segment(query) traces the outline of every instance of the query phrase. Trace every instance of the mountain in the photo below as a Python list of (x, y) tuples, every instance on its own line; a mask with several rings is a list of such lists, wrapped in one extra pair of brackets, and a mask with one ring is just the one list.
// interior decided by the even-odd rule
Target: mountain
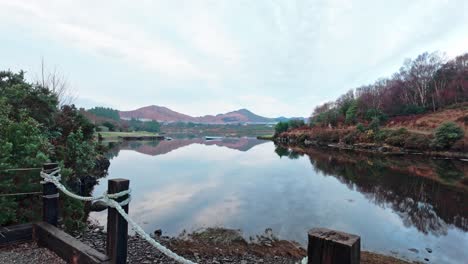
[(275, 123), (279, 121), (289, 120), (285, 117), (275, 118), (268, 118), (257, 115), (246, 109), (241, 109), (223, 114), (211, 115), (207, 115), (199, 117), (194, 117), (174, 111), (166, 107), (152, 105), (129, 111), (119, 111), (120, 118), (128, 120), (133, 118), (143, 120), (154, 120), (162, 122), (188, 122), (208, 124), (218, 124), (241, 123)]
[(187, 115), (176, 112), (168, 108), (154, 105), (151, 105), (134, 110), (130, 111), (119, 111), (120, 119), (130, 119), (134, 118), (137, 119), (162, 121), (163, 122), (173, 122), (177, 121), (184, 122), (195, 122), (195, 118)]

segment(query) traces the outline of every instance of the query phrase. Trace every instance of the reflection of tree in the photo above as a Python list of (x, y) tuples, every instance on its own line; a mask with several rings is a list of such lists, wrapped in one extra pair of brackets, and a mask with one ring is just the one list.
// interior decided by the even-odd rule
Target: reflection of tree
[(280, 158), (284, 156), (286, 156), (290, 159), (297, 159), (301, 156), (303, 156), (303, 154), (299, 152), (292, 150), (286, 147), (284, 147), (280, 145), (276, 145), (275, 148), (275, 152)]
[(444, 160), (436, 160), (432, 162), (436, 165), (436, 171), (439, 176), (444, 180), (448, 182), (451, 182), (459, 180), (464, 176), (462, 171), (458, 170), (454, 165), (452, 162), (447, 162)]
[[(465, 188), (455, 181), (466, 176), (459, 170), (455, 161), (445, 160), (440, 160), (428, 163), (428, 159), (412, 159), (405, 157), (372, 156), (363, 154), (324, 150), (316, 150), (308, 149), (307, 153), (315, 170), (327, 175), (334, 176), (351, 189), (354, 189), (364, 194), (366, 198), (378, 205), (384, 207), (390, 206), (402, 219), (406, 226), (413, 226), (422, 232), (438, 235), (445, 235), (449, 225), (454, 225), (468, 232), (468, 193)], [(447, 181), (447, 174), (451, 180), (450, 185)]]
[(111, 160), (114, 158), (118, 157), (118, 156), (120, 149), (119, 147), (120, 143), (121, 142), (108, 142), (105, 146), (107, 150), (105, 153), (105, 157), (110, 160)]
[(276, 153), (280, 158), (284, 156), (288, 156), (289, 154), (289, 149), (285, 147), (280, 146), (276, 146), (275, 151)]

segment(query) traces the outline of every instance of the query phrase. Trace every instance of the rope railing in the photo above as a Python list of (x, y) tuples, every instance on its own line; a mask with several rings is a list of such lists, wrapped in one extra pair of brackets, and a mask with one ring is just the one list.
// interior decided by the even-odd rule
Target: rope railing
[[(160, 244), (146, 233), (125, 211), (122, 206), (128, 205), (131, 199), (130, 197), (131, 191), (130, 189), (118, 193), (108, 194), (106, 190), (103, 195), (97, 197), (89, 196), (81, 196), (74, 193), (70, 191), (60, 182), (61, 178), (60, 171), (60, 167), (49, 172), (42, 170), (40, 175), (43, 179), (40, 184), (52, 183), (53, 184), (66, 195), (75, 199), (83, 201), (94, 201), (98, 200), (104, 202), (108, 206), (115, 209), (131, 226), (133, 230), (148, 242), (161, 252), (168, 257), (173, 259), (178, 262), (184, 264), (195, 264), (195, 263), (178, 255), (174, 252)], [(127, 199), (121, 202), (113, 200), (121, 197), (125, 196), (128, 195)]]
[(0, 197), (5, 197), (16, 196), (33, 195), (38, 195), (43, 193), (41, 192), (24, 192), (20, 193), (12, 193), (0, 194)]
[(5, 169), (1, 169), (0, 171), (6, 172), (15, 171), (27, 171), (36, 170), (40, 170), (43, 168), (38, 167), (40, 168), (15, 168)]

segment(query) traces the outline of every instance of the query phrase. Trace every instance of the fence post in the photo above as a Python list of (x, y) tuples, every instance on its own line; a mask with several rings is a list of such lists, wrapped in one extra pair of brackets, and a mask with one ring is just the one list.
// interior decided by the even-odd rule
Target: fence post
[(360, 236), (355, 235), (323, 228), (313, 228), (308, 233), (308, 264), (360, 264)]
[[(59, 195), (58, 191), (56, 187), (53, 183), (46, 183), (42, 185), (43, 191), (43, 221), (55, 226), (57, 226), (58, 222), (59, 206)], [(44, 163), (43, 168), (44, 172), (49, 173), (53, 171), (58, 168), (58, 163)]]
[[(126, 220), (118, 213), (116, 209), (108, 207), (107, 234), (107, 241), (106, 245), (107, 253), (110, 259), (110, 263), (115, 264), (125, 264), (127, 260), (127, 251), (128, 229), (128, 224)], [(108, 181), (108, 192), (109, 194), (121, 192), (129, 189), (129, 180), (125, 179), (112, 179)], [(128, 198), (128, 194), (122, 197), (119, 197), (116, 201), (120, 202)], [(123, 208), (127, 214), (130, 206), (126, 205)]]

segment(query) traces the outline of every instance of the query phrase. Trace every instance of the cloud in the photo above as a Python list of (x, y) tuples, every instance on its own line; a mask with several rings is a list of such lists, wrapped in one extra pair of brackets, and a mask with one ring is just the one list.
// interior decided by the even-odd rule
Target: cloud
[[(25, 23), (29, 23), (34, 28), (40, 28), (42, 34), (74, 47), (85, 50), (95, 55), (101, 55), (110, 56), (116, 59), (123, 59), (131, 64), (143, 67), (150, 72), (155, 72), (167, 76), (182, 78), (213, 78), (212, 73), (199, 65), (185, 52), (178, 49), (158, 36), (145, 31), (136, 26), (119, 22), (115, 19), (107, 17), (107, 21), (99, 17), (77, 16), (70, 22), (67, 11), (70, 7), (58, 4), (55, 8), (49, 8), (42, 2), (31, 1), (21, 2), (14, 1), (3, 3), (15, 13), (21, 13)], [(216, 38), (209, 31), (209, 27), (202, 28), (192, 27), (200, 32), (207, 32), (204, 36), (208, 41)], [(200, 38), (194, 38), (196, 46), (206, 51), (217, 45), (211, 46), (201, 43)], [(73, 6), (77, 13), (86, 13), (85, 5)], [(100, 26), (104, 24), (113, 24), (111, 28)], [(217, 44), (225, 46), (225, 41)], [(90, 23), (89, 19), (94, 20)]]
[(463, 0), (443, 1), (434, 0), (409, 2), (400, 0), (390, 2), (330, 0), (308, 1), (304, 0), (292, 1), (177, 1), (67, 1), (59, 0), (35, 1), (31, 0), (15, 1), (0, 0), (0, 29), (4, 32), (0, 39), (4, 47), (0, 66), (9, 68), (13, 65), (28, 66), (27, 59), (48, 55), (47, 59), (54, 64), (67, 64), (70, 81), (77, 85), (80, 96), (106, 102), (117, 108), (133, 108), (151, 104), (163, 105), (191, 115), (205, 115), (245, 108), (266, 116), (288, 115), (307, 116), (318, 103), (334, 99), (347, 90), (391, 74), (398, 69), (405, 58), (414, 57), (425, 51), (442, 50), (451, 57), (467, 51), (468, 35), (468, 2)]

